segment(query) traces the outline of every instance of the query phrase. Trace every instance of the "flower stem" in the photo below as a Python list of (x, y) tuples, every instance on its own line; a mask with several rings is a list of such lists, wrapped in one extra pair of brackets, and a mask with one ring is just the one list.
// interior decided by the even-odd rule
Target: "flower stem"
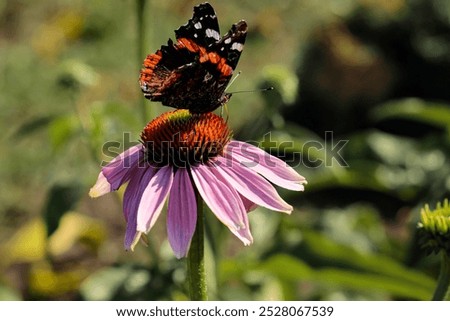
[[(136, 3), (137, 28), (137, 58), (138, 62), (137, 66), (141, 66), (145, 56), (144, 44), (146, 39), (146, 32), (145, 34), (146, 29), (145, 8), (146, 8), (147, 0), (137, 0)], [(142, 116), (144, 123), (148, 122), (148, 117), (145, 99), (141, 98), (140, 101), (140, 108)]]
[(441, 265), (440, 274), (438, 279), (438, 283), (432, 299), (434, 301), (438, 301), (447, 300), (448, 298), (450, 282), (450, 259), (446, 251), (441, 251)]
[(196, 228), (191, 243), (187, 259), (187, 272), (188, 274), (187, 279), (189, 287), (189, 296), (192, 301), (207, 301), (207, 293), (206, 278), (204, 262), (204, 225), (203, 202), (198, 192), (196, 192), (197, 204), (197, 219)]

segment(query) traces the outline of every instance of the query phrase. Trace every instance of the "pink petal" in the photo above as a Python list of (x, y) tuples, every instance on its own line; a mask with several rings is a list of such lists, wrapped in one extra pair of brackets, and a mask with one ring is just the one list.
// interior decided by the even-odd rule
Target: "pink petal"
[(299, 191), (305, 190), (303, 184), (307, 184), (306, 179), (297, 173), (294, 169), (278, 158), (269, 154), (263, 150), (247, 143), (233, 140), (227, 146), (225, 157), (230, 157), (234, 160), (260, 174), (273, 183), (287, 189)]
[(119, 187), (130, 179), (132, 171), (138, 166), (140, 160), (142, 160), (142, 155), (141, 151), (144, 145), (140, 144), (130, 148), (119, 155), (115, 158), (107, 165), (103, 167), (99, 175), (96, 184), (91, 189), (89, 193), (90, 197), (98, 197), (110, 192), (118, 189)]
[(156, 172), (150, 180), (142, 180), (141, 184), (146, 186), (141, 198), (137, 212), (137, 230), (146, 233), (151, 229), (159, 216), (172, 185), (173, 179), (173, 169), (168, 165), (157, 170)]
[(139, 203), (143, 192), (146, 186), (144, 184), (140, 184), (142, 180), (149, 181), (155, 172), (155, 168), (149, 166), (136, 168), (132, 175), (130, 180), (126, 188), (123, 199), (123, 211), (126, 221), (128, 221), (130, 215), (136, 216)]
[(235, 189), (224, 181), (218, 180), (207, 165), (199, 165), (191, 168), (192, 176), (198, 190), (202, 198), (211, 210), (221, 222), (227, 226), (233, 234), (234, 234), (246, 245), (252, 244), (253, 239), (249, 229), (248, 218), (243, 204), (238, 194)]
[(250, 169), (237, 163), (236, 165), (231, 167), (227, 166), (223, 166), (228, 161), (219, 156), (214, 164), (217, 166), (211, 167), (212, 171), (216, 173), (216, 176), (222, 176), (224, 180), (226, 180), (242, 195), (249, 200), (259, 205), (267, 208), (273, 210), (287, 213), (291, 213), (293, 209), (291, 205), (287, 204), (278, 194), (274, 187), (266, 180), (258, 174)]
[(109, 164), (102, 168), (102, 172), (108, 180), (111, 185), (111, 190), (116, 190), (124, 183), (130, 179), (130, 169), (134, 169), (143, 158), (142, 152), (143, 147), (142, 143), (137, 145), (132, 147), (122, 153), (112, 160)]
[(137, 211), (146, 185), (142, 184), (143, 181), (147, 182), (150, 181), (155, 172), (153, 168), (149, 167), (147, 168), (137, 168), (133, 175), (132, 175), (124, 194), (123, 206), (123, 210), (127, 224), (127, 225), (124, 243), (125, 249), (129, 250), (129, 249), (133, 250), (140, 237), (141, 232), (137, 232)]
[(168, 203), (167, 229), (169, 242), (177, 258), (181, 258), (186, 256), (188, 252), (193, 234), (195, 230), (197, 218), (197, 208), (196, 197), (188, 171), (185, 169), (180, 168), (175, 173)]
[(94, 198), (99, 197), (103, 195), (112, 191), (111, 186), (111, 185), (106, 178), (102, 172), (100, 172), (98, 176), (98, 178), (94, 186), (90, 189), (89, 194), (90, 197)]

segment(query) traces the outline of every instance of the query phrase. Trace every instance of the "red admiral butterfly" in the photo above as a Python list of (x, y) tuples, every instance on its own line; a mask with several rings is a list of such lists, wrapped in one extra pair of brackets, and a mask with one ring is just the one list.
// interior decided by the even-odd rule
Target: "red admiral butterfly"
[(140, 76), (139, 82), (145, 97), (153, 101), (161, 101), (163, 105), (174, 107), (180, 109), (188, 109), (193, 113), (203, 113), (212, 111), (229, 101), (232, 93), (224, 93), (237, 64), (245, 42), (247, 31), (247, 24), (243, 19), (232, 26), (229, 32), (221, 38), (217, 17), (213, 8), (209, 3), (204, 3), (194, 7), (193, 17), (184, 25), (175, 31), (177, 43), (169, 39), (168, 44), (163, 46), (156, 53), (148, 55), (144, 61)]

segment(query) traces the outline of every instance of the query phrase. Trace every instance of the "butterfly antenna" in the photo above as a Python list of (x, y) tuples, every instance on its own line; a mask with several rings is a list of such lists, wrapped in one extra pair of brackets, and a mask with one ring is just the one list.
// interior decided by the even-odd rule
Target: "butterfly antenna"
[(270, 86), (271, 87), (257, 89), (253, 90), (247, 90), (231, 92), (229, 94), (245, 93), (256, 92), (261, 92), (274, 90), (274, 87)]
[(240, 75), (241, 73), (241, 71), (237, 71), (239, 72), (233, 77), (235, 78), (232, 78), (230, 82), (226, 88), (225, 91), (225, 93), (228, 89)]

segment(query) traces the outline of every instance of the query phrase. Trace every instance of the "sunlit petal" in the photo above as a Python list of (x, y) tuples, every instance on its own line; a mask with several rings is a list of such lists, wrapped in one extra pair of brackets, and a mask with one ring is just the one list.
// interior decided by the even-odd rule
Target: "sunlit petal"
[(249, 245), (253, 239), (249, 229), (247, 216), (245, 208), (236, 190), (222, 181), (218, 180), (211, 171), (209, 167), (205, 165), (192, 167), (192, 176), (199, 192), (202, 198), (219, 220), (229, 228), (231, 232), (238, 236), (245, 245)]
[(194, 233), (197, 219), (197, 206), (195, 193), (188, 171), (185, 169), (178, 169), (175, 174), (169, 198), (168, 205), (167, 228), (169, 242), (177, 258), (181, 258), (186, 256)]
[(226, 180), (242, 195), (249, 200), (259, 205), (267, 208), (273, 210), (287, 213), (291, 213), (293, 209), (291, 205), (287, 204), (279, 195), (273, 186), (265, 179), (255, 172), (243, 166), (237, 166), (229, 167), (220, 165), (222, 157), (218, 157), (216, 164), (218, 165), (211, 168), (216, 174), (216, 176), (221, 176)]
[(129, 249), (133, 250), (135, 246), (139, 239), (142, 232), (137, 232), (137, 211), (146, 185), (145, 185), (140, 182), (146, 181), (150, 181), (155, 172), (153, 168), (150, 167), (146, 168), (139, 168), (134, 174), (131, 178), (126, 189), (124, 194), (123, 205), (123, 210), (125, 218), (127, 225), (124, 243), (125, 249)]
[(142, 194), (137, 212), (137, 230), (145, 233), (149, 231), (153, 226), (160, 214), (166, 199), (172, 186), (173, 178), (173, 168), (170, 166), (166, 166), (157, 170), (150, 180), (142, 180), (141, 183), (145, 188)]
[(289, 166), (284, 162), (276, 157), (269, 154), (263, 150), (244, 142), (236, 141), (231, 141), (227, 147), (226, 157), (231, 158), (238, 162), (241, 166), (245, 166), (260, 174), (273, 183), (287, 189), (299, 191), (305, 190), (303, 184), (307, 183), (305, 178), (297, 173), (294, 169)]

